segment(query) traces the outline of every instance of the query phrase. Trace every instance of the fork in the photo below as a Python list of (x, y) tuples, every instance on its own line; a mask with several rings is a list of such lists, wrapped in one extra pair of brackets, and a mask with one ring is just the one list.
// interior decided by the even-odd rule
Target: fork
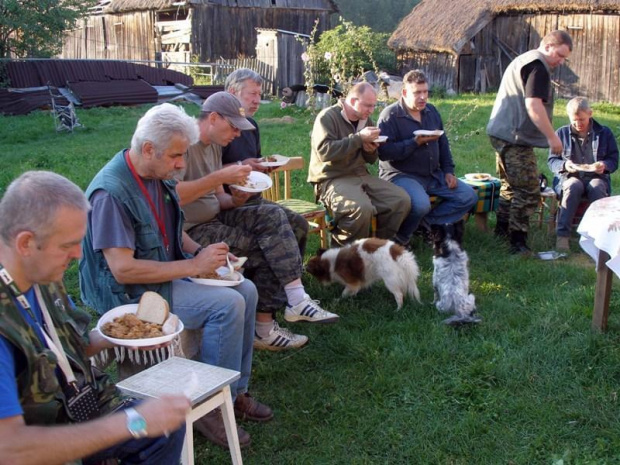
[(228, 275), (233, 276), (234, 276), (235, 270), (233, 266), (230, 261), (229, 255), (227, 252), (226, 258), (227, 266), (229, 270), (229, 271)]

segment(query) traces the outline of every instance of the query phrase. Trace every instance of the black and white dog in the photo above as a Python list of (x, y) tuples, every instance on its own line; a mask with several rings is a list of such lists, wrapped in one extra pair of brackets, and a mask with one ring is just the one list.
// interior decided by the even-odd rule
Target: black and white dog
[(434, 268), (432, 280), (435, 297), (434, 302), (438, 310), (443, 313), (450, 313), (454, 315), (442, 321), (445, 324), (455, 326), (466, 324), (478, 323), (482, 320), (475, 315), (476, 309), (475, 296), (469, 292), (469, 283), (468, 256), (454, 237), (461, 239), (463, 234), (451, 232), (449, 228), (434, 228), (432, 235), (434, 246), (434, 253), (433, 262)]

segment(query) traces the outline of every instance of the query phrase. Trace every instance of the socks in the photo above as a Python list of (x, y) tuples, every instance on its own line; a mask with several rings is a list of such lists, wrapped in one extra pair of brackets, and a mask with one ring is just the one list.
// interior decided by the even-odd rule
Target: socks
[(255, 324), (255, 331), (258, 336), (262, 339), (268, 337), (270, 333), (274, 327), (274, 320), (272, 320), (268, 322), (264, 322), (256, 321)]
[(306, 296), (305, 289), (300, 279), (297, 279), (284, 286), (284, 289), (286, 293), (289, 306), (294, 306), (302, 302)]

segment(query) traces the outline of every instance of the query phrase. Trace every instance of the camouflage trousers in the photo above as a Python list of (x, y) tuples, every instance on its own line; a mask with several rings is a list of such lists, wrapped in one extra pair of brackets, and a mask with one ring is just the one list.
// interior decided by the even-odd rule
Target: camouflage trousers
[(244, 266), (244, 276), (254, 282), (259, 294), (257, 311), (274, 314), (276, 310), (283, 308), (287, 301), (284, 285), (301, 277), (303, 270), (302, 258), (308, 231), (308, 223), (302, 216), (271, 202), (258, 198), (240, 207), (222, 211), (212, 221), (195, 226), (187, 231), (190, 237), (203, 246), (219, 242), (227, 243), (232, 254), (239, 256), (247, 256), (248, 260)]
[(496, 167), (501, 183), (499, 205), (496, 213), (498, 222), (509, 223), (509, 230), (525, 232), (529, 231), (529, 223), (530, 217), (538, 206), (540, 198), (540, 188), (537, 162), (533, 147), (516, 145), (490, 136), (490, 141), (496, 152)]

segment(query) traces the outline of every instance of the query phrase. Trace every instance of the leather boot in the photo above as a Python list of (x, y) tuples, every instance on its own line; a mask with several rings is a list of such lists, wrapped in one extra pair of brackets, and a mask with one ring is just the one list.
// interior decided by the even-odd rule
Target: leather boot
[(514, 254), (527, 255), (531, 255), (531, 249), (527, 245), (527, 232), (519, 231), (510, 231), (510, 253)]
[(507, 221), (502, 221), (498, 219), (494, 232), (495, 236), (502, 238), (508, 238), (510, 234), (509, 233), (509, 222)]
[[(220, 409), (219, 408), (210, 412), (206, 415), (194, 422), (194, 427), (209, 441), (225, 449), (229, 449), (225, 428)], [(251, 443), (251, 439), (249, 434), (244, 430), (237, 426), (237, 431), (239, 440), (240, 448), (247, 448)]]
[(452, 224), (452, 235), (454, 240), (462, 247), (465, 228), (465, 220), (462, 219)]

